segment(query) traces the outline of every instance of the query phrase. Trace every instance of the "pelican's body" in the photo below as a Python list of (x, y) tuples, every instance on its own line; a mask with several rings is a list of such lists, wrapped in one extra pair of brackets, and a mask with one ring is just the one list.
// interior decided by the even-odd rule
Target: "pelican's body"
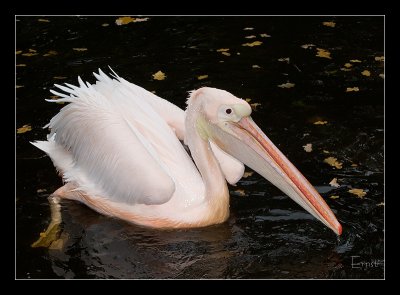
[[(47, 141), (35, 142), (34, 145), (46, 152), (67, 183), (54, 193), (59, 197), (78, 200), (101, 213), (146, 226), (161, 228), (184, 228), (205, 226), (224, 222), (229, 216), (229, 192), (226, 181), (234, 185), (243, 175), (244, 163), (268, 179), (313, 215), (340, 235), (341, 227), (327, 205), (315, 190), (251, 120), (251, 109), (248, 103), (223, 90), (205, 87), (191, 92), (186, 112), (140, 87), (117, 76), (113, 80), (100, 71), (95, 85), (85, 84), (79, 79), (80, 87), (55, 85), (70, 95), (53, 92), (69, 103), (47, 125), (52, 129)], [(191, 158), (183, 147), (181, 140), (190, 148)]]

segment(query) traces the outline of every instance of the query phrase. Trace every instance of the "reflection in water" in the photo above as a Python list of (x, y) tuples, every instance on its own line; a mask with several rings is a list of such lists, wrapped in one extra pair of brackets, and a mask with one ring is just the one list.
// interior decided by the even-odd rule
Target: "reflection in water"
[[(352, 267), (352, 256), (357, 256), (358, 261), (382, 260), (384, 247), (383, 144), (383, 77), (383, 63), (374, 58), (383, 56), (383, 20), (378, 17), (221, 17), (153, 17), (145, 22), (116, 27), (114, 17), (46, 17), (50, 22), (38, 22), (37, 17), (17, 17), (17, 51), (28, 52), (33, 48), (38, 54), (34, 56), (17, 55), (17, 73), (17, 98), (17, 127), (30, 123), (32, 131), (17, 135), (16, 278), (383, 278), (383, 265), (366, 269)], [(91, 73), (99, 67), (106, 70), (108, 64), (120, 75), (184, 108), (187, 91), (204, 86), (225, 89), (240, 97), (251, 99), (251, 103), (260, 103), (252, 115), (254, 119), (271, 139), (318, 189), (343, 226), (343, 235), (339, 238), (256, 173), (240, 181), (236, 187), (231, 187), (231, 216), (227, 223), (199, 229), (166, 231), (148, 229), (100, 215), (76, 202), (62, 201), (62, 250), (29, 247), (51, 220), (47, 196), (61, 185), (50, 160), (28, 143), (33, 140), (44, 138), (48, 131), (41, 129), (62, 105), (45, 103), (54, 82), (75, 84), (77, 74), (93, 83)], [(316, 48), (303, 49), (305, 43), (331, 51), (331, 59), (316, 57)], [(336, 169), (322, 162), (331, 155), (343, 163), (343, 169)], [(252, 35), (264, 43), (253, 48), (240, 45), (253, 41), (244, 37)], [(151, 75), (159, 70), (167, 73), (165, 81), (154, 81)], [(355, 187), (367, 192), (365, 197), (359, 198), (347, 192)], [(292, 89), (281, 89), (276, 86), (289, 82), (296, 84)], [(322, 26), (322, 21), (336, 21), (335, 28)], [(311, 142), (313, 152), (306, 153), (302, 147)], [(336, 177), (341, 187), (335, 188), (328, 185)], [(230, 57), (217, 52), (221, 48), (229, 48)], [(346, 87), (359, 87), (359, 91), (346, 93)], [(313, 125), (316, 120), (328, 121), (326, 125)], [(367, 68), (371, 74), (367, 77), (359, 74)], [(56, 51), (57, 55), (43, 56), (51, 50)], [(71, 48), (88, 48), (81, 53)], [(199, 75), (208, 75), (208, 79), (198, 80)], [(350, 68), (343, 67), (345, 63), (353, 63)], [(289, 56), (289, 62), (278, 61)], [(267, 34), (272, 37), (264, 38), (259, 35)]]

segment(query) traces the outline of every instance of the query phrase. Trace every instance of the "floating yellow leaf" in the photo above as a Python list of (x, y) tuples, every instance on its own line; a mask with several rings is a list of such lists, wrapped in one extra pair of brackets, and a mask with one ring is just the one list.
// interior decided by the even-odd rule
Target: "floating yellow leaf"
[(366, 70), (365, 70), (360, 73), (363, 75), (369, 77), (371, 75), (370, 71)]
[(348, 190), (348, 192), (355, 195), (360, 198), (363, 198), (367, 193), (362, 189), (350, 189), (352, 190)]
[(306, 152), (312, 152), (312, 145), (313, 144), (309, 143), (303, 146), (303, 147)]
[(18, 50), (18, 52), (17, 50), (15, 54), (17, 55), (22, 53), (22, 50)]
[(317, 121), (312, 124), (316, 125), (324, 125), (328, 123), (328, 121)]
[(108, 27), (110, 25), (107, 23), (103, 23), (102, 26), (104, 27)]
[(312, 49), (310, 48), (314, 47), (316, 46), (314, 44), (306, 44), (299, 46), (304, 49)]
[(346, 63), (345, 62), (344, 67), (348, 68), (352, 67), (352, 64), (350, 63)]
[(383, 80), (385, 76), (384, 74), (383, 74), (379, 74), (379, 78), (380, 76)]
[(253, 103), (249, 105), (251, 106), (253, 110), (257, 110), (257, 107), (261, 105), (261, 103)]
[(238, 189), (234, 191), (236, 192), (235, 193), (240, 196), (245, 196), (245, 191), (242, 189)]
[(27, 56), (28, 57), (38, 55), (38, 53), (35, 53), (32, 52), (28, 53), (23, 53), (22, 56)]
[(329, 197), (332, 199), (337, 199), (340, 197), (336, 195), (333, 195)]
[(384, 61), (384, 56), (376, 56), (375, 59), (375, 61)]
[(259, 35), (261, 36), (259, 37), (268, 38), (266, 37), (270, 37), (272, 36), (265, 33), (263, 33)]
[(37, 193), (42, 193), (48, 191), (45, 189), (37, 189)]
[(254, 35), (248, 35), (250, 36), (245, 36), (246, 39), (252, 39), (257, 37)]
[(345, 71), (351, 71), (351, 69), (347, 68), (340, 68), (340, 70)]
[(240, 55), (240, 52), (235, 53), (238, 55)]
[(38, 19), (38, 22), (48, 22), (46, 23), (50, 22), (50, 20), (44, 19)]
[(249, 103), (251, 102), (251, 98), (246, 98), (245, 101)]
[(29, 52), (34, 53), (38, 52), (34, 49), (29, 49)]
[(202, 80), (208, 78), (208, 75), (201, 75), (197, 77), (198, 80)]
[(326, 150), (321, 151), (325, 154), (330, 154), (330, 152)]
[(325, 159), (324, 158), (324, 162), (338, 169), (342, 169), (342, 163), (338, 162), (336, 158), (334, 157), (329, 157)]
[(244, 172), (243, 177), (244, 178), (245, 178), (249, 177), (253, 175), (253, 172), (251, 171), (246, 172), (248, 171)]
[(290, 58), (288, 57), (284, 58), (279, 58), (278, 61), (283, 62), (289, 63), (290, 62)]
[(164, 80), (166, 77), (165, 73), (161, 72), (163, 71), (160, 71), (156, 72), (156, 73), (152, 75), (154, 80)]
[(260, 68), (260, 66), (258, 65), (252, 65), (252, 68)]
[(52, 78), (60, 80), (62, 79), (66, 79), (68, 77), (60, 76), (55, 76)]
[(338, 178), (334, 178), (328, 183), (333, 187), (340, 187), (340, 184), (338, 184), (337, 179)]
[(58, 52), (54, 50), (50, 50), (49, 52), (43, 55), (44, 56), (54, 56), (58, 54)]
[(20, 67), (26, 67), (26, 64), (18, 64), (15, 66)]
[(385, 205), (384, 202), (380, 202), (382, 203), (377, 204), (377, 206), (384, 206)]
[(17, 90), (19, 88), (25, 87), (22, 85), (16, 85)]
[(317, 52), (316, 56), (319, 57), (331, 59), (330, 52), (326, 50), (321, 48), (317, 48)]
[(228, 48), (220, 48), (222, 49), (218, 49), (215, 51), (220, 52), (225, 52), (231, 50)]
[(251, 27), (247, 27), (242, 30), (253, 30), (255, 29)]
[(334, 22), (323, 22), (322, 24), (325, 26), (332, 27), (332, 28), (335, 27), (336, 23)]
[(255, 41), (251, 43), (245, 43), (241, 45), (244, 46), (252, 47), (261, 45), (263, 42), (261, 41)]
[(23, 126), (17, 129), (17, 133), (20, 134), (33, 130), (32, 129), (30, 125), (23, 125)]
[(346, 92), (358, 92), (359, 91), (359, 87), (347, 87), (346, 90)]
[(150, 18), (135, 18), (124, 16), (126, 17), (121, 17), (116, 20), (115, 23), (118, 25), (124, 25), (128, 24), (132, 22), (143, 22), (148, 20)]
[(228, 52), (221, 52), (222, 55), (228, 56), (232, 55)]
[(361, 61), (357, 59), (353, 59), (351, 60), (350, 61), (350, 62), (355, 63), (361, 63)]
[(358, 167), (358, 165), (354, 163), (350, 165), (352, 166), (350, 167)]
[(296, 85), (293, 83), (288, 82), (286, 83), (282, 83), (284, 84), (277, 85), (277, 87), (284, 88), (292, 88)]
[(220, 60), (219, 63), (224, 63), (224, 61), (222, 60)]
[(74, 51), (83, 52), (83, 51), (87, 51), (89, 49), (85, 48), (72, 48)]

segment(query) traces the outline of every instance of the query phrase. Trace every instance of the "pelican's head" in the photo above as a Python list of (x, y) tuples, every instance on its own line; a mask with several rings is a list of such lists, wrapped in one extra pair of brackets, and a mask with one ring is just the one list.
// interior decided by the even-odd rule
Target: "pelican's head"
[(316, 218), (330, 228), (339, 236), (342, 232), (342, 227), (331, 210), (321, 196), (307, 180), (282, 153), (253, 121), (250, 115), (252, 111), (251, 106), (245, 101), (238, 98), (226, 91), (207, 87), (203, 87), (191, 93), (188, 102), (188, 109), (197, 113), (195, 124), (199, 135), (203, 138), (213, 142), (223, 150), (261, 175), (281, 190)]

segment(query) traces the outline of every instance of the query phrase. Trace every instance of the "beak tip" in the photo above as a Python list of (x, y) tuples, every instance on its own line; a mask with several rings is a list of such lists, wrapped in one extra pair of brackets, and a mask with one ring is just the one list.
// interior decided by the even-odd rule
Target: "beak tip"
[(342, 233), (342, 227), (340, 223), (338, 223), (336, 227), (336, 232), (339, 237)]

